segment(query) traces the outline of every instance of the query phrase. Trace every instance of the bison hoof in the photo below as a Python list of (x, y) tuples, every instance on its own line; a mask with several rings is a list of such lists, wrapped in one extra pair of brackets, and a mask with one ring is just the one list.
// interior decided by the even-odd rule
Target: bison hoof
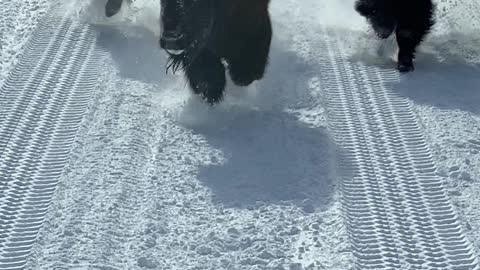
[(105, 13), (106, 17), (111, 17), (118, 13), (120, 11), (122, 4), (123, 0), (108, 0), (105, 7)]
[(413, 63), (409, 62), (405, 63), (403, 62), (399, 62), (397, 67), (400, 72), (403, 73), (411, 72), (415, 70)]

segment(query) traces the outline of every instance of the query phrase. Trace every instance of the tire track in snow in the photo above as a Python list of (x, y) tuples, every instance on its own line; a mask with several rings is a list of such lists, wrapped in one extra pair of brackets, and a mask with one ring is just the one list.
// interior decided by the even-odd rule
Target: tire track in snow
[[(307, 15), (320, 16), (293, 3), (290, 10), (294, 10), (292, 19), (297, 30), (296, 39), (297, 49), (305, 59), (320, 70), (318, 83), (322, 91), (330, 133), (341, 151), (339, 158), (339, 175), (343, 182), (343, 201), (346, 220), (355, 258), (355, 269), (478, 269), (478, 262), (461, 228), (454, 210), (439, 178), (435, 176), (435, 166), (408, 99), (389, 93), (388, 84), (396, 83), (399, 78), (397, 71), (368, 66), (347, 60), (347, 54), (341, 49), (343, 45), (337, 33), (343, 29), (328, 30), (320, 24), (315, 25)], [(310, 10), (321, 10), (318, 2), (306, 3)], [(341, 38), (348, 40), (354, 40), (349, 32)]]
[(23, 269), (42, 223), (59, 178), (62, 172), (78, 128), (88, 104), (97, 76), (95, 59), (98, 55), (95, 49), (96, 34), (90, 27), (70, 21), (62, 17), (47, 16), (38, 26), (26, 46), (23, 54), (0, 90), (0, 269)]
[[(318, 52), (324, 53), (311, 42), (323, 37), (315, 32), (317, 22), (317, 18), (322, 17), (318, 14), (322, 9), (322, 2), (316, 1), (298, 3), (298, 1), (292, 0), (283, 5), (280, 17), (289, 18), (282, 21), (282, 26), (291, 38), (292, 44), (291, 50), (302, 59), (312, 70), (312, 76), (309, 80), (310, 93), (320, 101), (318, 110), (322, 112), (322, 115), (326, 115), (322, 99), (323, 93), (322, 77), (315, 73), (317, 67), (325, 64), (324, 61), (319, 61), (315, 54)], [(311, 251), (306, 252), (307, 257), (319, 258), (320, 257), (325, 257), (329, 259), (329, 264), (318, 265), (318, 269), (339, 269), (345, 270), (353, 268), (354, 257), (349, 247), (347, 230), (341, 220), (337, 226), (328, 228), (325, 223), (320, 226), (331, 233), (328, 237), (322, 236), (327, 239), (331, 237), (331, 246), (327, 249), (320, 250), (310, 247)], [(339, 208), (342, 208), (340, 201), (341, 194), (338, 195)], [(342, 213), (339, 213), (339, 218), (342, 219)], [(339, 186), (342, 182), (335, 181)], [(306, 267), (306, 269), (317, 269), (313, 268)], [(304, 9), (308, 6), (308, 10)], [(309, 241), (305, 241), (309, 244)]]
[(435, 174), (435, 166), (414, 113), (408, 100), (389, 92), (388, 85), (398, 80), (398, 75), (395, 71), (373, 67), (368, 67), (363, 64), (347, 60), (339, 42), (331, 32), (324, 31), (322, 40), (317, 39), (316, 48), (326, 53), (317, 57), (325, 64), (321, 67), (322, 79), (329, 125), (334, 139), (343, 151), (340, 162), (343, 181), (344, 209), (355, 256), (357, 269), (479, 269), (478, 262), (463, 232), (441, 181)]

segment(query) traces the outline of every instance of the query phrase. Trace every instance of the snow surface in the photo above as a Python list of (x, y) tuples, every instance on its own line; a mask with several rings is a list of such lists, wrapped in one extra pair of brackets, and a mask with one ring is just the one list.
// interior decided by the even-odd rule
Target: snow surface
[[(340, 184), (335, 175), (335, 147), (329, 135), (315, 67), (304, 60), (307, 51), (322, 37), (310, 30), (324, 24), (346, 34), (340, 38), (351, 55), (368, 63), (395, 64), (388, 59), (396, 49), (391, 39), (385, 43), (369, 40), (373, 36), (364, 21), (352, 10), (353, 0), (337, 0), (271, 1), (275, 33), (268, 72), (264, 79), (247, 88), (228, 86), (226, 101), (216, 108), (208, 108), (191, 95), (181, 75), (164, 75), (165, 55), (158, 47), (158, 0), (130, 0), (118, 15), (110, 19), (103, 18), (103, 0), (61, 2), (73, 18), (91, 23), (100, 34), (98, 43), (109, 55), (101, 65), (103, 72), (93, 100), (78, 133), (72, 152), (29, 262), (29, 269), (280, 269), (353, 269), (353, 258), (342, 216)], [(475, 0), (438, 1), (438, 23), (419, 53), (415, 72), (404, 76), (392, 89), (411, 101), (437, 166), (437, 175), (444, 180), (470, 242), (480, 251), (480, 47), (480, 4)], [(0, 87), (14, 64), (39, 17), (47, 11), (49, 1), (33, 0), (0, 0)], [(376, 55), (379, 46), (384, 49), (383, 56)]]
[(2, 0), (0, 3), (1, 8), (0, 9), (0, 85), (2, 85), (10, 70), (15, 64), (17, 60), (17, 56), (22, 52), (23, 47), (28, 39), (32, 31), (35, 27), (42, 15), (46, 12), (48, 5), (47, 0), (32, 0), (18, 1)]

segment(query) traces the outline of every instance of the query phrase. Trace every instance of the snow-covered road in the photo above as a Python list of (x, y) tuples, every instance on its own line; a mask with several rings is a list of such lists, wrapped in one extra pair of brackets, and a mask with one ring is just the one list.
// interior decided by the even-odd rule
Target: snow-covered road
[[(166, 56), (158, 47), (157, 0), (136, 0), (111, 19), (102, 18), (104, 1), (78, 4), (73, 0), (59, 4), (41, 0), (0, 0), (0, 265), (0, 269), (400, 269), (479, 269), (480, 233), (480, 74), (480, 5), (474, 1), (438, 2), (438, 26), (421, 49), (414, 74), (399, 75), (388, 56), (393, 51), (391, 44), (382, 47), (384, 56), (378, 56), (379, 41), (372, 41), (365, 22), (352, 10), (352, 0), (273, 1), (271, 8), (275, 31), (268, 71), (264, 79), (245, 89), (228, 85), (225, 103), (210, 109), (191, 96), (181, 75), (165, 75)], [(61, 12), (48, 11), (53, 5)]]

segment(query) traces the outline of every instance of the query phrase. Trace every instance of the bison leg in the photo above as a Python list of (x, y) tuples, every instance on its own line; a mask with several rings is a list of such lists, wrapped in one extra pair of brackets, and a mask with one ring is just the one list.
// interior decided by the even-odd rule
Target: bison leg
[(404, 2), (407, 6), (403, 7), (400, 13), (400, 16), (396, 30), (396, 37), (399, 49), (398, 58), (398, 68), (400, 72), (408, 72), (414, 70), (413, 60), (415, 57), (415, 53), (416, 49), (430, 30), (434, 23), (432, 18), (433, 16), (433, 9), (431, 0), (418, 0), (413, 2), (409, 1)]
[(122, 4), (123, 0), (108, 0), (105, 7), (105, 13), (106, 17), (110, 17), (116, 14), (120, 11)]
[(190, 86), (194, 93), (202, 96), (208, 103), (212, 105), (222, 100), (226, 83), (225, 72), (225, 68), (218, 56), (208, 50), (202, 50), (192, 63), (186, 64), (185, 73)]
[(272, 35), (272, 27), (268, 13), (263, 16), (260, 24), (252, 25), (249, 27), (233, 28), (229, 39), (226, 56), (225, 57), (229, 65), (229, 73), (233, 82), (240, 86), (247, 86), (256, 80), (260, 80), (264, 75), (268, 60)]

